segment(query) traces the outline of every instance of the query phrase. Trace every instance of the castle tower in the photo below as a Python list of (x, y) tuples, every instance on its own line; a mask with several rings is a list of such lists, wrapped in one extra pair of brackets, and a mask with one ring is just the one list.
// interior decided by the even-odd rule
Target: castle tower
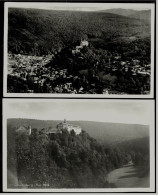
[(66, 120), (65, 118), (63, 124), (62, 122), (63, 128), (63, 129), (67, 129), (68, 127), (68, 125)]
[(29, 131), (29, 135), (31, 135), (31, 126), (28, 127)]

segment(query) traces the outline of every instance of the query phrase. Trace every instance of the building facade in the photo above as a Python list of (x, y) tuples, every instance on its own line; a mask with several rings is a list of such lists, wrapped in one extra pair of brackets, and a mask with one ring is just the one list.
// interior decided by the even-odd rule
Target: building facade
[(69, 122), (68, 124), (65, 118), (64, 121), (65, 122), (62, 122), (57, 125), (57, 129), (60, 131), (64, 130), (65, 129), (69, 131), (70, 132), (72, 130), (74, 130), (76, 134), (77, 134), (81, 133), (81, 129), (82, 130), (80, 126), (71, 124)]

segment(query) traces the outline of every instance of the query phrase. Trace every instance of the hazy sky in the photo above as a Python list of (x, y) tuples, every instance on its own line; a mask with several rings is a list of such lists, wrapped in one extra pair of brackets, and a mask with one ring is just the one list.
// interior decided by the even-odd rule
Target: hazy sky
[(12, 100), (4, 101), (4, 116), (7, 118), (30, 118), (34, 119), (53, 120), (62, 120), (65, 118), (68, 120), (82, 120), (107, 122), (139, 124), (150, 124), (152, 119), (154, 118), (154, 108), (153, 101), (133, 100), (135, 101), (123, 100), (98, 100), (54, 100), (17, 100)]
[(20, 3), (8, 3), (6, 4), (11, 6), (9, 7), (18, 7), (35, 8), (43, 9), (58, 10), (65, 10), (82, 11), (93, 11), (110, 9), (117, 8), (131, 9), (138, 10), (142, 10), (151, 9), (151, 6), (152, 8), (154, 4), (147, 4), (125, 3), (65, 3), (67, 2), (63, 3), (27, 3), (22, 2)]

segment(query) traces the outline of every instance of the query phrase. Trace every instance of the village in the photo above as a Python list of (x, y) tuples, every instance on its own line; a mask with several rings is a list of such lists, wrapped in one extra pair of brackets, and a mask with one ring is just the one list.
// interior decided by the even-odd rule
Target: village
[[(55, 66), (51, 67), (46, 67), (47, 64), (52, 61), (55, 55), (51, 54), (44, 56), (34, 56), (18, 54), (8, 54), (8, 74), (14, 78), (18, 78), (22, 80), (26, 83), (31, 83), (31, 88), (28, 87), (26, 93), (34, 93), (38, 92), (47, 93), (60, 93), (83, 94), (96, 94), (100, 93), (105, 94), (123, 94), (125, 93), (112, 90), (107, 87), (103, 88), (98, 92), (98, 88), (97, 84), (92, 82), (83, 74), (81, 69), (78, 75), (69, 74), (68, 69), (64, 68), (64, 69)], [(140, 65), (140, 61), (136, 59), (132, 59), (132, 61), (122, 61), (120, 55), (116, 55), (118, 56), (113, 56), (113, 60), (109, 59), (109, 63), (104, 67), (102, 71), (103, 75), (107, 73), (114, 75), (117, 71), (129, 72), (130, 70), (133, 77), (139, 76), (150, 76), (151, 72), (151, 64), (145, 65)], [(71, 51), (74, 56), (79, 54), (83, 48), (89, 46), (89, 42), (81, 39), (81, 44)], [(99, 82), (102, 82), (103, 78), (99, 76), (99, 74), (94, 72), (92, 76), (94, 78)], [(94, 69), (97, 69), (98, 64), (94, 64)], [(147, 92), (151, 86), (147, 86)], [(59, 53), (60, 55), (60, 50)]]
[[(14, 65), (12, 65), (12, 71), (8, 74), (14, 77), (22, 79), (22, 80), (27, 82), (27, 81), (31, 80), (34, 84), (39, 86), (41, 92), (45, 82), (47, 87), (47, 92), (51, 93), (54, 90), (55, 93), (64, 93), (62, 92), (69, 93), (77, 93), (77, 91), (76, 90), (72, 88), (72, 82), (70, 82), (67, 80), (79, 78), (77, 76), (75, 77), (71, 76), (73, 75), (68, 75), (67, 69), (56, 70), (55, 68), (46, 68), (45, 65), (51, 61), (52, 56), (41, 57), (35, 56), (28, 56), (19, 54), (17, 55), (9, 55), (8, 59), (10, 61), (14, 59)], [(56, 81), (61, 79), (65, 80), (63, 81), (68, 81), (63, 84), (58, 83), (54, 89), (52, 89), (51, 84), (51, 82)], [(28, 89), (27, 93), (33, 93), (36, 92), (32, 89), (33, 90)], [(82, 88), (79, 90), (82, 91)]]

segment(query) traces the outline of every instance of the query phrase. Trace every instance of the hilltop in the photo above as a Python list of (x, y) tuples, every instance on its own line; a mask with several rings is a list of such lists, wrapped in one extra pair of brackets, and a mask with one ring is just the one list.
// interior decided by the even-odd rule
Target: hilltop
[[(111, 123), (98, 122), (86, 121), (67, 121), (70, 123), (76, 125), (78, 125), (84, 130), (91, 136), (99, 141), (100, 143), (109, 144), (126, 140), (131, 140), (137, 138), (148, 137), (149, 135), (149, 126), (145, 125), (131, 124)], [(25, 119), (8, 119), (8, 126), (11, 127), (18, 127), (23, 125), (27, 127), (31, 124), (32, 129), (35, 128), (40, 129), (47, 128), (51, 127), (54, 128), (62, 121), (52, 120), (43, 120)]]

